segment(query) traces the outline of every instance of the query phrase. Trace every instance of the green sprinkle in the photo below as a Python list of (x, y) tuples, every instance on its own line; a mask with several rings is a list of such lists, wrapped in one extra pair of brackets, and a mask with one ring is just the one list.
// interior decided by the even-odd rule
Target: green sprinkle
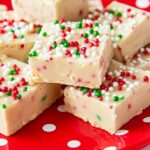
[(59, 27), (63, 30), (66, 28), (64, 27), (66, 26), (62, 25)]
[(119, 98), (120, 100), (124, 100), (124, 96), (120, 96)]
[(99, 32), (98, 31), (94, 31), (94, 36), (98, 36), (99, 34)]
[(11, 29), (10, 32), (15, 33), (15, 30)]
[(12, 77), (11, 76), (10, 81), (14, 81), (15, 79), (16, 78)]
[(88, 38), (88, 34), (86, 32), (84, 35), (84, 38)]
[(114, 15), (115, 13), (115, 11), (113, 10), (109, 10), (109, 13)]
[(48, 95), (44, 95), (41, 99), (42, 102), (46, 100), (47, 96)]
[(92, 35), (94, 31), (95, 30), (91, 29), (89, 31)]
[(19, 93), (17, 96), (18, 99), (21, 99), (22, 97), (21, 93), (20, 95)]
[(29, 89), (26, 87), (24, 87), (23, 90), (25, 92)]
[(84, 90), (84, 87), (79, 87), (79, 90), (82, 91)]
[(46, 37), (47, 35), (47, 33), (45, 32), (43, 32), (43, 37)]
[(97, 89), (94, 90), (94, 95), (97, 97), (101, 97), (102, 95), (101, 91)]
[(40, 26), (39, 28), (36, 29), (36, 33), (39, 34), (40, 34), (41, 30)]
[(96, 115), (97, 119), (101, 121), (101, 117), (98, 115)]
[(80, 29), (82, 28), (82, 21), (79, 22), (79, 24), (78, 22), (76, 27)]
[(89, 88), (84, 88), (83, 92), (86, 93), (90, 92), (89, 91)]
[(25, 36), (24, 35), (20, 35), (20, 39), (23, 39)]
[(122, 16), (122, 13), (119, 12), (115, 15), (119, 18), (123, 17)]
[(6, 104), (2, 104), (2, 108), (5, 109), (7, 108)]
[(30, 53), (29, 56), (30, 57), (34, 57), (38, 56), (38, 53), (35, 51), (34, 51)]
[(122, 35), (122, 34), (118, 34), (118, 36), (121, 40), (123, 36)]
[(54, 50), (57, 46), (57, 43), (54, 43), (53, 46)]
[(119, 101), (119, 97), (118, 96), (114, 96), (113, 99), (115, 101)]
[(7, 92), (6, 94), (7, 96), (11, 96), (11, 92)]
[(69, 47), (69, 43), (66, 41), (64, 41), (63, 45), (65, 46), (63, 47), (67, 47), (65, 48)]
[(58, 24), (59, 22), (60, 21), (56, 20), (55, 19), (54, 24)]
[(80, 52), (77, 50), (75, 50), (74, 53), (76, 56), (80, 56)]
[(13, 69), (14, 70), (10, 70), (9, 75), (14, 75), (15, 70)]
[(110, 29), (113, 30), (114, 29), (112, 25), (110, 25)]
[(99, 23), (97, 22), (93, 24), (97, 27), (99, 26)]

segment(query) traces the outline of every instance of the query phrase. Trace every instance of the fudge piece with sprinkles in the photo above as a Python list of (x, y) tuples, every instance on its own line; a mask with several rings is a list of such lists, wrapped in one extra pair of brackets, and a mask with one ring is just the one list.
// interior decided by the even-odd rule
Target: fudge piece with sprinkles
[(87, 18), (89, 5), (88, 4), (88, 0), (47, 0), (36, 0), (36, 3), (35, 0), (26, 1), (22, 0), (12, 0), (12, 4), (15, 11), (20, 18), (24, 17), (27, 21), (32, 22), (43, 24), (44, 23), (53, 21), (57, 19), (59, 20), (63, 18), (67, 21), (78, 21), (86, 17)]
[(113, 43), (114, 51), (115, 49), (114, 58), (117, 60), (122, 62), (125, 61), (131, 61), (132, 58), (135, 53), (142, 47), (150, 43), (150, 13), (139, 9), (134, 8), (130, 6), (114, 1), (102, 12), (96, 11), (91, 14), (89, 14), (89, 18), (96, 20), (101, 23), (104, 24), (109, 24), (111, 29), (111, 34)]
[(130, 68), (119, 63), (114, 61), (112, 61), (109, 69), (104, 78), (104, 82), (99, 89), (92, 89), (81, 87), (73, 87), (69, 86), (64, 90), (65, 97), (64, 102), (65, 100), (65, 107), (67, 111), (80, 118), (88, 122), (93, 126), (104, 129), (105, 130), (112, 134), (116, 132), (120, 128), (131, 119), (138, 114), (142, 113), (142, 110), (146, 108), (150, 105), (150, 71), (144, 71), (138, 70), (134, 68)]
[(143, 69), (144, 70), (149, 70), (150, 72), (150, 45), (149, 45), (145, 47), (140, 49), (136, 54), (134, 54), (132, 61), (126, 64), (129, 66)]
[(39, 83), (43, 82), (50, 83), (59, 83), (68, 85), (81, 86), (95, 88), (99, 87), (106, 72), (113, 54), (112, 49), (112, 43), (109, 34), (109, 30), (110, 32), (109, 26), (101, 26), (98, 22), (94, 23), (90, 20), (85, 20), (78, 22), (65, 22), (61, 19), (59, 23), (57, 20), (53, 23), (49, 24), (45, 24), (41, 32), (39, 37), (29, 55), (29, 63), (31, 67), (33, 75), (32, 82), (35, 83)]
[(61, 93), (60, 88), (60, 86), (55, 84), (38, 84), (33, 86), (29, 85), (27, 75), (31, 74), (30, 73), (29, 66), (24, 63), (21, 62), (11, 58), (9, 58), (5, 56), (0, 56), (0, 133), (1, 133), (8, 136), (11, 135), (17, 131), (22, 127), (29, 122), (34, 119), (47, 108), (60, 97)]
[(28, 54), (32, 47), (33, 47), (35, 39), (40, 31), (41, 30), (41, 26), (32, 23), (28, 23), (22, 19), (20, 21), (16, 15), (14, 11), (0, 11), (0, 54), (8, 55), (9, 56), (17, 59), (21, 61), (25, 61), (25, 63), (28, 59)]

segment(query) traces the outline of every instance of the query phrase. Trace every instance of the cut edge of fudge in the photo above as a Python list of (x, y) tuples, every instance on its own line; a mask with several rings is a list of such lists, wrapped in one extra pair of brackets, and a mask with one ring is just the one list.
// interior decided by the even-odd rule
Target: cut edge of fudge
[[(115, 91), (111, 91), (112, 89), (106, 93), (106, 90), (105, 93), (101, 89), (101, 91), (97, 89), (91, 91), (91, 89), (80, 87), (74, 87), (68, 86), (64, 91), (65, 98), (64, 99), (66, 111), (82, 119), (87, 122), (88, 122), (93, 126), (99, 128), (101, 128), (107, 131), (112, 134), (113, 134), (120, 128), (135, 116), (141, 113), (146, 108), (150, 105), (149, 98), (150, 100), (150, 94), (149, 96), (150, 88), (150, 83), (149, 85), (150, 79), (150, 72), (148, 71), (137, 70), (139, 75), (137, 77), (136, 75), (131, 77), (136, 82), (131, 83), (128, 87), (121, 92), (119, 92), (119, 88), (117, 92)], [(127, 67), (120, 64), (118, 62), (112, 61), (111, 64), (110, 70), (118, 70), (119, 66), (121, 66), (126, 69)], [(140, 78), (136, 81), (135, 77)], [(129, 76), (129, 73), (126, 72), (126, 75)], [(124, 75), (125, 71), (120, 74)], [(108, 99), (109, 95), (110, 97), (112, 98)], [(113, 94), (110, 96), (109, 93)], [(133, 67), (133, 71), (135, 71)], [(102, 85), (103, 87), (104, 89), (104, 85)], [(123, 83), (120, 82), (122, 85)], [(109, 78), (109, 76), (106, 77)], [(116, 86), (116, 84), (113, 85)]]

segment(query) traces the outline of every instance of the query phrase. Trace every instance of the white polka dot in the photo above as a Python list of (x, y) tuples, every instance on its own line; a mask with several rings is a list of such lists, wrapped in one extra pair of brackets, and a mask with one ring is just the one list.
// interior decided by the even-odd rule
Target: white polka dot
[(148, 123), (150, 123), (150, 117), (147, 117), (143, 119), (143, 122)]
[(44, 124), (42, 128), (43, 130), (43, 131), (47, 132), (51, 132), (56, 130), (56, 126), (53, 124), (45, 124), (45, 126)]
[(65, 110), (64, 105), (59, 105), (57, 108), (58, 111), (61, 112), (65, 112)]
[(136, 0), (136, 6), (140, 8), (148, 8), (150, 5), (150, 1), (148, 0)]
[(81, 145), (80, 141), (76, 140), (72, 140), (68, 142), (67, 145), (68, 147), (72, 148), (76, 148), (80, 146)]
[(129, 131), (127, 130), (118, 130), (115, 134), (115, 135), (119, 135), (118, 136), (127, 134)]
[(8, 141), (5, 139), (0, 138), (0, 146), (4, 146), (7, 145)]
[(111, 146), (104, 148), (104, 150), (116, 150), (118, 149), (114, 146)]

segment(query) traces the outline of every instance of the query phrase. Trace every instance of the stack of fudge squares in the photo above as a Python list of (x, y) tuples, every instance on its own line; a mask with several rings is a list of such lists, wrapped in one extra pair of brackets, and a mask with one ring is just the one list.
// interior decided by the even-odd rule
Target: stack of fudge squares
[[(95, 9), (89, 9), (88, 0), (85, 0), (85, 4), (79, 1), (80, 6), (76, 9), (77, 14), (69, 8), (64, 7), (60, 0), (57, 0), (50, 5), (46, 5), (49, 9), (53, 6), (50, 13), (55, 21), (50, 20), (49, 16), (39, 16), (33, 11), (37, 9), (31, 9), (24, 18), (26, 5), (28, 4), (21, 5), (23, 0), (16, 1), (12, 0), (13, 6), (15, 11), (6, 11), (4, 6), (0, 8), (0, 87), (0, 116), (0, 133), (7, 135), (13, 134), (30, 121), (35, 118), (59, 98), (62, 96), (61, 85), (67, 85), (63, 91), (65, 107), (66, 111), (90, 123), (92, 126), (103, 129), (113, 134), (126, 123), (141, 112), (150, 105), (150, 45), (150, 15), (148, 12), (134, 8), (118, 2), (114, 1), (103, 10)], [(44, 7), (40, 1), (36, 2), (37, 7)], [(60, 11), (63, 15), (64, 19), (60, 19)], [(71, 0), (72, 4), (76, 0)], [(31, 0), (31, 6), (34, 7)], [(22, 14), (20, 11), (22, 7)]]

